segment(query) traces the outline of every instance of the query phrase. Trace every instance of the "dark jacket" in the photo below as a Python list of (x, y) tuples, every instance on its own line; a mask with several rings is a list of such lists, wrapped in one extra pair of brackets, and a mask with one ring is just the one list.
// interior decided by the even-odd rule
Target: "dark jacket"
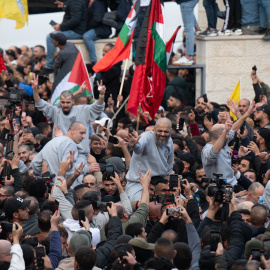
[(60, 30), (62, 31), (66, 31), (71, 30), (77, 33), (82, 35), (85, 33), (87, 25), (87, 8), (84, 0), (68, 0), (66, 5), (64, 17), (62, 22), (60, 25)]
[(122, 235), (122, 227), (121, 220), (117, 217), (111, 217), (108, 223), (108, 227), (107, 240), (104, 244), (96, 249), (97, 256), (96, 265), (98, 267), (103, 269), (109, 262), (110, 260), (110, 255), (112, 250), (116, 245), (116, 244), (118, 237)]
[(188, 103), (189, 98), (189, 94), (187, 88), (186, 80), (180, 77), (176, 77), (171, 81), (170, 81), (165, 89), (163, 97), (162, 105), (167, 111), (167, 101), (171, 95), (172, 94), (177, 93), (177, 94), (182, 96), (184, 104), (187, 105)]
[(95, 29), (95, 34), (100, 38), (107, 38), (109, 37), (111, 33), (111, 29), (109, 26), (102, 23), (103, 15), (104, 17), (105, 12), (107, 12), (107, 2), (103, 0), (95, 0), (91, 7), (88, 10), (88, 15), (87, 30), (91, 29)]

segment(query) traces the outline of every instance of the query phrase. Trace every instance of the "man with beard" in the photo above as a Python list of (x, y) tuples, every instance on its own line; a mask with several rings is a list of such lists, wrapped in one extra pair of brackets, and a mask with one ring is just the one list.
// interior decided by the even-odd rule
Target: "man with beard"
[(254, 112), (254, 120), (260, 128), (269, 128), (270, 124), (270, 105), (264, 104), (256, 108), (256, 110)]
[[(41, 99), (38, 93), (38, 78), (35, 78), (32, 82), (33, 93), (33, 97), (35, 102), (35, 106), (41, 111), (48, 120), (53, 121), (55, 126), (59, 126), (62, 132), (66, 134), (70, 125), (76, 121), (82, 122), (84, 126), (88, 127), (91, 122), (98, 118), (98, 117), (104, 109), (104, 97), (106, 89), (105, 85), (99, 85), (99, 99), (94, 103), (90, 105), (78, 105), (74, 106), (74, 101), (72, 92), (67, 90), (62, 92), (60, 96), (60, 102), (53, 106), (44, 100)], [(89, 129), (87, 127), (86, 132), (85, 137), (78, 145), (78, 154), (77, 163), (78, 165), (82, 162), (86, 164), (87, 160), (86, 156), (90, 153), (89, 142)], [(83, 170), (83, 174), (91, 172), (91, 167), (85, 166)]]
[(136, 138), (130, 134), (128, 136), (126, 140), (133, 151), (133, 154), (131, 159), (130, 168), (126, 176), (127, 182), (126, 188), (125, 190), (131, 201), (140, 200), (142, 189), (142, 185), (140, 184), (140, 180), (139, 171), (144, 176), (149, 168), (151, 171), (151, 177), (160, 176), (164, 178), (168, 175), (174, 173), (173, 169), (174, 151), (173, 142), (170, 136), (171, 132), (171, 121), (166, 118), (161, 118), (157, 120), (154, 131), (145, 132), (140, 136)]

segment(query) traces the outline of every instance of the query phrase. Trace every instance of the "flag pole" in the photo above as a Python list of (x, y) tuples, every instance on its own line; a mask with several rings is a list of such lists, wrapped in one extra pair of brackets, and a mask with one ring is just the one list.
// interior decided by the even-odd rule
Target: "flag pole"
[(108, 123), (107, 127), (108, 125), (109, 127), (109, 125), (116, 117), (126, 103), (128, 101), (129, 97), (129, 95), (121, 105), (114, 115)]
[(139, 103), (139, 106), (137, 112), (137, 118), (136, 131), (138, 131), (139, 127), (140, 114), (141, 108), (141, 103)]
[[(123, 73), (121, 84), (120, 88), (119, 95), (122, 95), (123, 86), (125, 78), (126, 72), (128, 61), (130, 59), (126, 59), (126, 60)], [(117, 100), (117, 106), (116, 107), (118, 108), (120, 104), (119, 100), (118, 102)]]

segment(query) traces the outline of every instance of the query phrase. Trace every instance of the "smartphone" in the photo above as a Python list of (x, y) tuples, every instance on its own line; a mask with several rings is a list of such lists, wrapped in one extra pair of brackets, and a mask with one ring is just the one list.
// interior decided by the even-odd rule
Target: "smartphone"
[(54, 211), (58, 210), (59, 206), (59, 203), (56, 199), (54, 202)]
[(175, 208), (177, 209), (173, 208), (167, 208), (166, 211), (166, 215), (168, 216), (177, 217), (181, 217), (181, 212), (180, 214), (181, 208)]
[(225, 202), (226, 202), (230, 203), (232, 198), (233, 189), (230, 185), (230, 187), (226, 187), (225, 198)]
[(210, 244), (210, 251), (212, 251), (216, 252), (218, 243), (220, 242), (220, 232), (218, 231), (211, 231)]
[(251, 253), (252, 257), (252, 260), (256, 260), (260, 262), (260, 258), (261, 260), (260, 256), (261, 254), (260, 249), (252, 249)]
[(240, 134), (242, 135), (244, 132), (245, 123), (243, 123), (240, 128)]
[(212, 113), (210, 112), (208, 112), (206, 116), (209, 121), (211, 122), (212, 118)]
[(105, 166), (105, 169), (108, 175), (109, 176), (115, 177), (113, 176), (115, 176), (114, 173), (114, 166), (112, 165), (107, 165), (109, 166)]
[(85, 221), (86, 220), (85, 217), (85, 211), (83, 210), (78, 210), (79, 219), (79, 223), (82, 228), (83, 226), (83, 225), (81, 221), (81, 220)]
[(124, 257), (122, 256), (127, 256), (127, 252), (125, 246), (123, 245), (118, 245), (120, 246), (116, 246), (115, 248), (119, 258), (121, 259)]
[(40, 246), (35, 248), (36, 256), (37, 267), (44, 267), (44, 260), (41, 258), (46, 256), (45, 248), (44, 246)]
[(119, 142), (119, 141), (116, 137), (112, 136), (109, 136), (108, 141), (110, 143), (114, 144), (118, 144)]
[(54, 21), (52, 20), (48, 23), (52, 26), (54, 26), (58, 24)]
[(107, 127), (109, 120), (108, 118), (105, 122), (104, 127)]
[(171, 190), (175, 190), (173, 189), (178, 187), (178, 175), (176, 174), (171, 174), (170, 176), (169, 189)]
[(221, 112), (225, 112), (226, 110), (225, 106), (220, 106), (219, 112), (220, 111)]
[(205, 104), (206, 102), (207, 104), (208, 99), (207, 98), (207, 94), (204, 94), (203, 96)]
[(129, 132), (132, 136), (134, 129), (132, 125), (129, 125)]
[(30, 129), (24, 129), (24, 133), (27, 134), (28, 134), (32, 133)]
[(160, 113), (160, 114), (163, 119), (164, 115), (164, 110), (162, 109), (161, 108)]
[(15, 118), (15, 123), (18, 125), (20, 125), (20, 122), (18, 118)]
[(179, 129), (180, 131), (183, 130), (185, 119), (186, 118), (180, 118), (179, 121)]

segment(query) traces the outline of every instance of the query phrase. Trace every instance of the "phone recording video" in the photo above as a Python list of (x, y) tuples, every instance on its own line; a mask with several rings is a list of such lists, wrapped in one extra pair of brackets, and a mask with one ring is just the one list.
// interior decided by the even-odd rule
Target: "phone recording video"
[(176, 174), (172, 174), (170, 175), (169, 188), (171, 190), (175, 190), (173, 189), (178, 187), (178, 175)]
[(108, 141), (110, 143), (114, 144), (118, 144), (119, 142), (119, 140), (114, 136), (109, 136)]
[(78, 210), (79, 219), (79, 223), (82, 228), (83, 226), (83, 225), (81, 221), (85, 221), (84, 222), (86, 221), (85, 216), (85, 211), (83, 210)]
[(220, 241), (220, 232), (218, 231), (211, 231), (210, 242), (210, 251), (212, 251), (216, 252), (218, 244)]
[(37, 267), (41, 267), (40, 268), (44, 267), (44, 260), (42, 258), (46, 256), (45, 248), (44, 246), (40, 246), (35, 248), (36, 254), (36, 259)]

